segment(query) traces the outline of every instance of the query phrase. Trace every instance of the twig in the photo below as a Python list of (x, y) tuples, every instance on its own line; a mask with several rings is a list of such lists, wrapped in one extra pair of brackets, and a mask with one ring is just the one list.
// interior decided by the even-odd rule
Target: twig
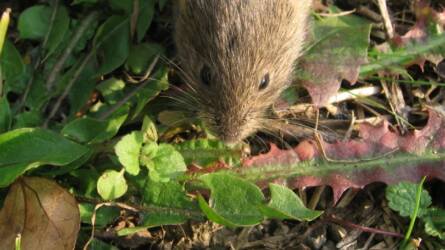
[(20, 110), (25, 104), (31, 90), (34, 80), (35, 76), (34, 75), (38, 68), (40, 67), (41, 63), (42, 51), (46, 46), (48, 42), (57, 14), (59, 2), (59, 0), (55, 0), (55, 5), (51, 18), (50, 25), (46, 34), (43, 42), (39, 50), (37, 55), (36, 60), (33, 66), (33, 72), (30, 78), (27, 83), (25, 91), (18, 106), (17, 110)]
[(78, 79), (91, 58), (95, 53), (95, 50), (92, 50), (83, 60), (81, 64), (72, 77), (61, 96), (58, 98), (54, 106), (49, 115), (42, 126), (47, 129), (49, 121), (52, 119), (59, 109), (63, 101), (68, 95), (72, 88), (74, 84)]
[(327, 221), (347, 227), (360, 230), (360, 231), (365, 232), (373, 233), (383, 235), (400, 238), (404, 238), (404, 235), (403, 235), (399, 233), (386, 231), (378, 229), (355, 224), (350, 222), (335, 218), (336, 217), (331, 216), (324, 219)]
[(387, 5), (386, 0), (378, 0), (378, 3), (381, 14), (383, 18), (384, 23), (388, 38), (390, 39), (394, 38), (394, 30), (389, 13)]
[[(100, 116), (99, 119), (104, 120), (106, 119), (126, 103), (134, 96), (142, 90), (150, 81), (151, 80), (146, 80), (135, 88), (126, 96), (117, 103), (111, 108)], [(159, 59), (159, 55), (155, 57), (155, 58), (148, 68), (147, 73), (146, 75), (150, 75), (157, 63)]]
[[(381, 93), (381, 87), (372, 86), (368, 87), (359, 88), (348, 91), (339, 92), (334, 96), (329, 99), (327, 104), (333, 104), (355, 99), (360, 98), (371, 96)], [(313, 104), (303, 103), (305, 104), (300, 104), (293, 106), (286, 110), (280, 111), (276, 111), (280, 117), (291, 114), (296, 113), (301, 113), (313, 107)]]
[(74, 36), (65, 50), (63, 55), (60, 58), (55, 65), (53, 69), (48, 76), (46, 86), (47, 90), (51, 90), (54, 84), (54, 83), (63, 67), (65, 63), (68, 59), (77, 45), (79, 40), (81, 39), (85, 32), (89, 27), (92, 22), (96, 19), (98, 13), (96, 12), (92, 12), (83, 20), (81, 24), (76, 31)]

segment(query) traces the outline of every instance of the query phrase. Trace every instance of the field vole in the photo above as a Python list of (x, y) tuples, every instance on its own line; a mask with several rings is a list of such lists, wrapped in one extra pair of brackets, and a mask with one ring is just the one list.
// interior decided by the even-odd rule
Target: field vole
[(289, 86), (292, 79), (295, 62), (300, 55), (302, 45), (305, 35), (308, 14), (310, 10), (311, 0), (179, 0), (179, 7), (175, 30), (175, 38), (181, 67), (185, 78), (190, 88), (190, 99), (193, 103), (192, 107), (213, 133), (227, 143), (236, 143), (257, 131), (267, 127), (268, 118), (267, 113), (268, 109), (277, 99), (282, 91)]

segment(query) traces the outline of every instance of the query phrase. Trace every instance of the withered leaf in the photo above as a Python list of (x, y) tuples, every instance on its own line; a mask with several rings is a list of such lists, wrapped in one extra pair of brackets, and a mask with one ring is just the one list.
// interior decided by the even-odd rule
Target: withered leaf
[(25, 250), (40, 249), (51, 250), (74, 249), (75, 244), (80, 226), (80, 216), (78, 206), (76, 201), (72, 195), (53, 181), (37, 177), (25, 177), (18, 180), (11, 186), (0, 214), (0, 249), (8, 250), (15, 249), (15, 240), (17, 236), (21, 235), (21, 249)]

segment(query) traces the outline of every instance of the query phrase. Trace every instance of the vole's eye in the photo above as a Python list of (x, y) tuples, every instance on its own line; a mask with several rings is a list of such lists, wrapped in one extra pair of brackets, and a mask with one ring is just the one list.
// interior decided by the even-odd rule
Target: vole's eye
[(260, 83), (259, 89), (262, 90), (266, 89), (268, 87), (270, 80), (270, 76), (268, 72), (262, 79)]
[(202, 69), (201, 68), (200, 76), (202, 83), (208, 86), (210, 86), (210, 83), (212, 79), (212, 74), (211, 76), (210, 68), (208, 66), (204, 65)]

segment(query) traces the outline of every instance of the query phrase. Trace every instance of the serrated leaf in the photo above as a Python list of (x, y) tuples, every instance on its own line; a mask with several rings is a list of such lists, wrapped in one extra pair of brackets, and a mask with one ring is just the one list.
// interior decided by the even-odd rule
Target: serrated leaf
[(340, 87), (342, 79), (346, 79), (353, 84), (358, 80), (360, 66), (367, 62), (367, 54), (370, 38), (371, 24), (364, 19), (351, 15), (346, 16), (334, 16), (321, 19), (313, 24), (310, 44), (312, 45), (301, 59), (299, 68), (298, 77), (302, 79), (304, 87), (308, 90), (312, 98), (313, 103), (317, 106), (322, 106), (326, 105), (330, 97), (336, 94)]
[(262, 192), (257, 186), (238, 177), (229, 174), (221, 173), (202, 175), (199, 179), (211, 190), (210, 202), (210, 206), (201, 200), (199, 203), (201, 208), (209, 219), (227, 226), (252, 226), (261, 222), (264, 218), (258, 207), (264, 203), (264, 197)]
[(201, 166), (207, 166), (216, 162), (219, 161), (227, 163), (229, 165), (234, 166), (239, 164), (242, 153), (242, 149), (239, 147), (231, 148), (225, 145), (223, 142), (214, 140), (193, 140), (191, 141), (187, 141), (183, 143), (175, 145), (178, 150), (183, 156), (185, 160), (187, 165), (193, 163), (197, 164)]
[(18, 24), (18, 28), (20, 36), (20, 38), (25, 39), (39, 40), (43, 40), (48, 32), (50, 24), (51, 15), (52, 11), (50, 7), (43, 5), (36, 5), (27, 9), (22, 12), (19, 18)]
[(266, 209), (261, 209), (266, 216), (270, 218), (282, 219), (291, 219), (301, 221), (311, 221), (315, 219), (320, 216), (324, 212), (320, 211), (317, 211), (306, 208), (300, 198), (291, 190), (286, 187), (280, 185), (274, 184), (269, 184), (271, 195), (271, 199), (268, 205), (263, 207)]
[(48, 164), (58, 166), (64, 166), (78, 159), (88, 152), (89, 149), (66, 139), (58, 134), (47, 130), (26, 128), (12, 131), (0, 135), (0, 177), (0, 187), (4, 187), (10, 184), (18, 177), (30, 169)]
[(124, 166), (127, 172), (132, 175), (138, 175), (140, 170), (139, 161), (143, 140), (143, 136), (141, 132), (136, 131), (125, 136), (117, 143), (115, 147), (115, 151), (120, 163)]
[(112, 170), (108, 170), (102, 174), (97, 183), (97, 190), (100, 196), (105, 200), (114, 200), (121, 197), (126, 193), (128, 188), (127, 183), (124, 177), (124, 171), (119, 172)]
[(176, 182), (168, 182), (164, 183), (160, 182), (156, 182), (150, 179), (145, 187), (143, 195), (143, 203), (148, 206), (161, 207), (164, 209), (158, 211), (154, 210), (153, 212), (147, 213), (144, 217), (144, 222), (141, 224), (146, 227), (150, 227), (164, 225), (174, 225), (183, 223), (190, 218), (183, 213), (177, 211), (193, 211), (197, 212), (197, 206), (187, 196), (183, 186)]
[(125, 16), (111, 16), (100, 26), (94, 39), (94, 45), (97, 51), (97, 55), (100, 63), (100, 66), (96, 75), (101, 76), (111, 72), (122, 65), (126, 61), (129, 54), (130, 46), (130, 27), (129, 18)]
[(428, 209), (427, 214), (422, 217), (424, 218), (422, 218), (425, 223), (425, 232), (429, 234), (430, 235), (437, 237), (441, 239), (445, 239), (445, 211), (441, 209), (435, 208), (430, 208), (432, 209)]
[[(158, 182), (168, 182), (177, 178), (183, 175), (187, 169), (184, 160), (182, 156), (172, 145), (166, 144), (160, 144), (157, 149), (156, 154), (150, 161), (153, 164), (148, 164), (148, 161), (141, 162), (149, 169), (149, 175), (152, 180)], [(145, 156), (146, 158), (150, 158), (150, 156)]]
[[(406, 217), (410, 217), (414, 212), (416, 205), (416, 196), (418, 185), (413, 183), (402, 182), (396, 185), (392, 185), (387, 187), (386, 192), (386, 198), (388, 199), (390, 208), (398, 212), (402, 216)], [(418, 217), (422, 217), (427, 213), (427, 209), (432, 203), (430, 196), (426, 190), (422, 190), (420, 204), (418, 212)]]

